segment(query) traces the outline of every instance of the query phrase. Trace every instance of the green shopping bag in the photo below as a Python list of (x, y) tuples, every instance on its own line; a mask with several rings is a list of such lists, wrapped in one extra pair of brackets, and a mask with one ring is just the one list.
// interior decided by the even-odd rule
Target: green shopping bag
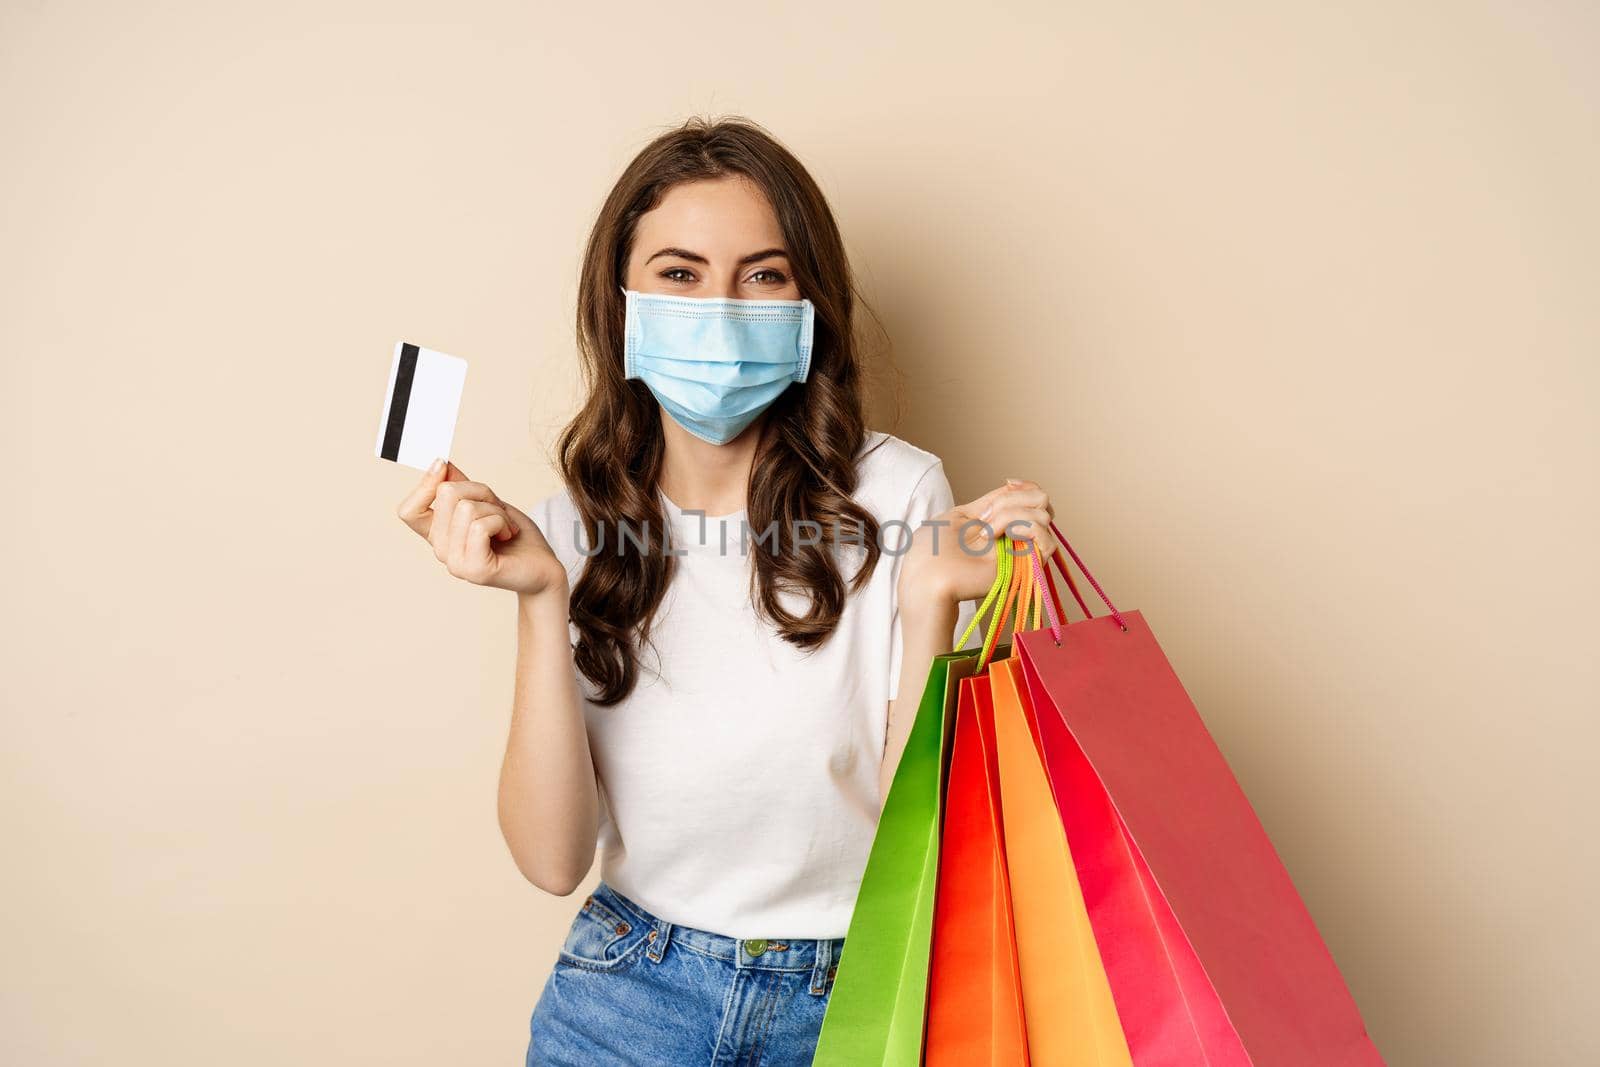
[(917, 1067), (921, 1058), (943, 792), (959, 680), (973, 673), (980, 649), (943, 653), (934, 658), (915, 718), (885, 801), (846, 936), (812, 1064), (830, 1067)]

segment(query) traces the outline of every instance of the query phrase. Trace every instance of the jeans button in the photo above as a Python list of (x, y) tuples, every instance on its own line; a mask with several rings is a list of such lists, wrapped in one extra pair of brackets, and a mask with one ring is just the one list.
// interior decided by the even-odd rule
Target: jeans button
[(745, 950), (752, 956), (759, 956), (766, 950), (767, 944), (766, 939), (754, 939), (745, 941)]

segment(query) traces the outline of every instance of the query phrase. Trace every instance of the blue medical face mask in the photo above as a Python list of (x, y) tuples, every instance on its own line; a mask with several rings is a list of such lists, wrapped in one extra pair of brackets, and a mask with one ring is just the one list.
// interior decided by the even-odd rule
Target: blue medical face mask
[(746, 300), (730, 298), (700, 298), (642, 293), (622, 288), (626, 302), (624, 361), (625, 377), (642, 379), (669, 415), (687, 431), (713, 444), (725, 444), (741, 432), (793, 382), (804, 382), (808, 376), (813, 338), (814, 308), (809, 300)]

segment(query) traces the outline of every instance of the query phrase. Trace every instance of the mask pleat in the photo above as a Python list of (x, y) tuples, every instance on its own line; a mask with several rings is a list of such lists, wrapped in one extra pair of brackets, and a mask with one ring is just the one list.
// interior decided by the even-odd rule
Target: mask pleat
[(626, 291), (625, 376), (643, 380), (670, 416), (697, 435), (720, 444), (737, 435), (793, 382), (805, 380), (809, 373), (814, 310), (809, 301), (778, 304), (655, 296)]

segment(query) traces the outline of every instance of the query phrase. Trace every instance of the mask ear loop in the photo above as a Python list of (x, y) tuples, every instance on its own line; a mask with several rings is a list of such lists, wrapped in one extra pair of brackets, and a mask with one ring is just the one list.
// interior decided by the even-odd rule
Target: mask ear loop
[(793, 381), (804, 383), (808, 379), (811, 366), (814, 337), (815, 306), (808, 298), (801, 301), (802, 311), (801, 335), (798, 341), (800, 353), (800, 364), (791, 376)]

